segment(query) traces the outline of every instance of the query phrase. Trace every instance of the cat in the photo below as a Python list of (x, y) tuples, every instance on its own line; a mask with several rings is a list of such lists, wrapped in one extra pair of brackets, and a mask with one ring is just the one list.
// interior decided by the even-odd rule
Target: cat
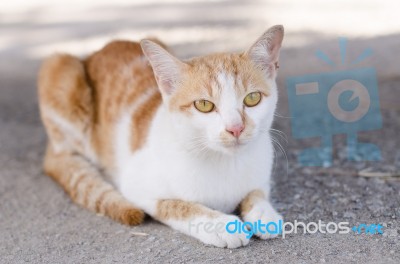
[[(276, 79), (279, 55), (284, 33), (283, 27), (279, 25), (269, 28), (245, 53), (223, 53), (204, 56), (182, 61), (175, 57), (164, 44), (157, 40), (144, 39), (140, 43), (125, 41), (113, 41), (83, 60), (67, 54), (55, 54), (44, 61), (39, 73), (38, 83), (40, 113), (49, 139), (44, 160), (44, 172), (56, 180), (77, 204), (127, 225), (136, 225), (142, 222), (146, 214), (173, 228), (196, 238), (205, 243), (219, 247), (234, 248), (247, 245), (250, 239), (243, 233), (231, 233), (224, 229), (211, 231), (201, 228), (201, 223), (226, 224), (233, 221), (266, 222), (282, 220), (282, 216), (272, 207), (269, 199), (271, 170), (273, 163), (273, 148), (269, 132), (272, 123), (277, 102)], [(265, 239), (277, 236), (269, 233), (255, 232), (256, 236)], [(240, 212), (240, 217), (231, 213), (237, 208)]]

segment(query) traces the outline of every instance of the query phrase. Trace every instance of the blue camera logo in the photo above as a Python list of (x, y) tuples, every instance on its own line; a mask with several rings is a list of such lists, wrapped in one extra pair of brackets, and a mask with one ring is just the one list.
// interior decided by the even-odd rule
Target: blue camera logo
[[(295, 77), (291, 77), (286, 80), (293, 137), (299, 139), (317, 137), (321, 137), (321, 146), (317, 148), (311, 148), (305, 149), (300, 153), (298, 158), (300, 163), (305, 166), (330, 166), (332, 162), (332, 136), (338, 134), (347, 134), (347, 152), (349, 160), (380, 160), (381, 156), (380, 150), (375, 144), (358, 142), (357, 132), (381, 129), (382, 121), (380, 110), (378, 89), (376, 77), (376, 72), (374, 68), (357, 68), (348, 70), (314, 74)], [(335, 66), (334, 62), (323, 52), (317, 51), (316, 56), (330, 65)], [(342, 63), (343, 63), (346, 55), (346, 39), (339, 39)], [(365, 50), (351, 65), (357, 64), (373, 53), (369, 50)]]

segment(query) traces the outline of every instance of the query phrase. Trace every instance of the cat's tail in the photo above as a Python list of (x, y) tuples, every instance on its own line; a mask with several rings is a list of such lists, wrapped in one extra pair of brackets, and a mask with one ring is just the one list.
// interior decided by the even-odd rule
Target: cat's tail
[(144, 212), (134, 206), (129, 202), (110, 184), (102, 178), (99, 170), (87, 160), (78, 154), (64, 153), (54, 153), (49, 143), (47, 150), (44, 165), (45, 172), (59, 183), (70, 196), (74, 202), (90, 210), (100, 214), (108, 216), (114, 220), (129, 225), (138, 225), (144, 220)]

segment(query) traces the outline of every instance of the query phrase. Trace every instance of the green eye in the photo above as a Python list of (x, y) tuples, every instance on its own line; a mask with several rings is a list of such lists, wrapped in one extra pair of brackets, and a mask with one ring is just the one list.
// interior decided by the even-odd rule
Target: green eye
[(249, 93), (244, 99), (244, 104), (248, 107), (253, 107), (257, 105), (261, 100), (261, 93), (259, 92), (251, 92), (253, 93)]
[(194, 102), (194, 105), (197, 110), (204, 113), (208, 113), (212, 111), (214, 109), (215, 105), (211, 102), (207, 100), (198, 100)]

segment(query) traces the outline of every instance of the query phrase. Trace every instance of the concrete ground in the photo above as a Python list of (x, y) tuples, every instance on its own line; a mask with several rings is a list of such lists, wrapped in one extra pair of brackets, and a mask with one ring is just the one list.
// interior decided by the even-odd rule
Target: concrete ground
[[(394, 7), (383, 1), (327, 1), (323, 6), (312, 0), (304, 1), (301, 5), (294, 1), (213, 1), (202, 3), (194, 1), (164, 1), (134, 2), (118, 0), (110, 7), (106, 1), (84, 1), (85, 5), (74, 0), (60, 7), (47, 0), (24, 2), (15, 0), (0, 7), (0, 234), (0, 263), (191, 263), (400, 263), (400, 178), (365, 178), (357, 176), (358, 171), (371, 166), (382, 171), (394, 171), (400, 169), (400, 72), (399, 67), (400, 33)], [(279, 77), (280, 101), (275, 127), (286, 134), (288, 142), (280, 139), (287, 157), (277, 148), (277, 157), (273, 177), (272, 200), (287, 221), (302, 221), (349, 222), (351, 226), (361, 224), (383, 224), (383, 235), (350, 234), (292, 234), (287, 237), (265, 241), (253, 239), (247, 247), (232, 250), (210, 247), (149, 219), (142, 225), (135, 227), (123, 226), (104, 217), (98, 216), (72, 203), (60, 187), (42, 173), (41, 166), (46, 137), (38, 115), (36, 87), (36, 75), (42, 58), (53, 51), (62, 50), (81, 55), (102, 46), (108, 39), (121, 38), (138, 39), (147, 35), (156, 35), (172, 46), (178, 56), (183, 58), (215, 51), (244, 50), (269, 25), (283, 23), (286, 28), (285, 46), (282, 51)], [(382, 162), (350, 162), (345, 159), (345, 138), (341, 135), (335, 136), (334, 165), (328, 168), (301, 167), (296, 161), (297, 153), (306, 146), (318, 144), (318, 139), (296, 140), (292, 138), (285, 83), (285, 78), (310, 73), (329, 72), (333, 70), (315, 58), (315, 50), (322, 50), (339, 61), (337, 36), (349, 36), (348, 56), (353, 59), (365, 48), (371, 48), (375, 53), (360, 66), (376, 67), (377, 72), (383, 129), (361, 133), (360, 139), (377, 144), (382, 149)]]

